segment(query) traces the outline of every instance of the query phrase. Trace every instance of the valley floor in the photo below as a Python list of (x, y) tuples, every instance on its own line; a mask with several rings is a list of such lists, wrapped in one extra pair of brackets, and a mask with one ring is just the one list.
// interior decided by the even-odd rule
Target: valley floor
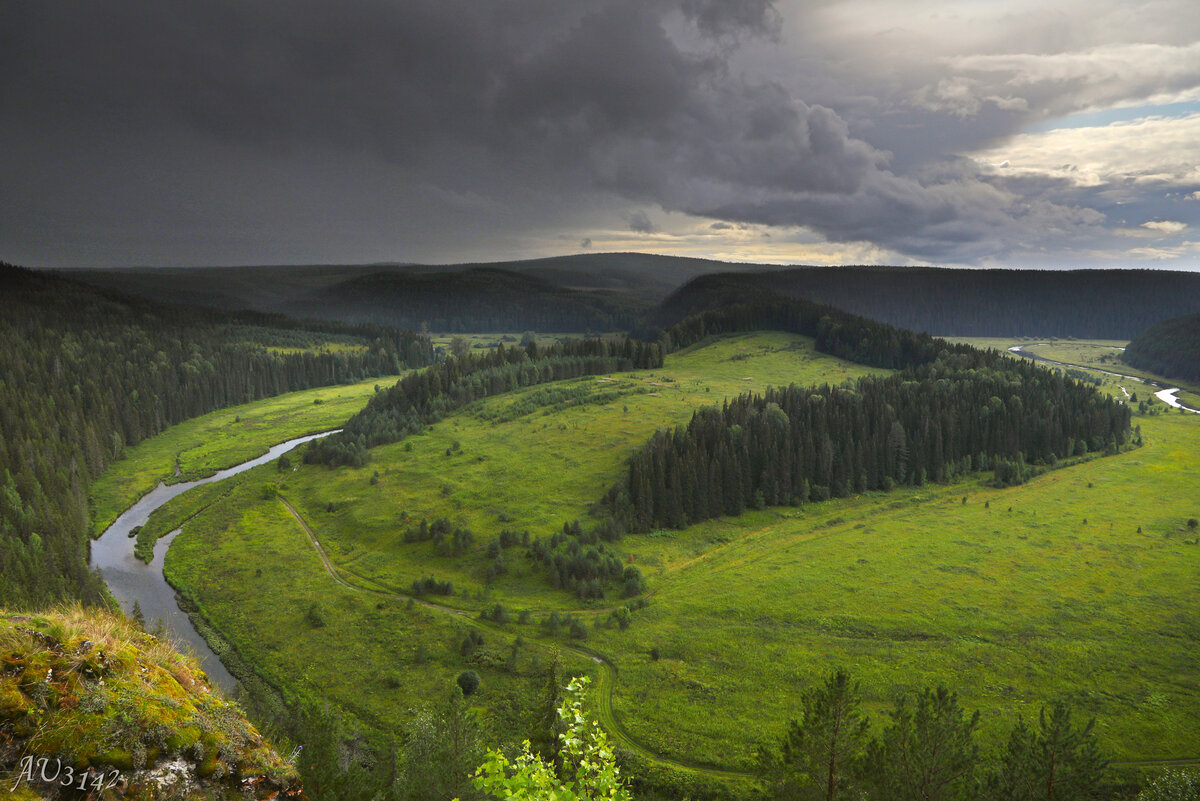
[[(187, 523), (165, 560), (168, 578), (263, 676), (289, 693), (331, 700), (375, 728), (392, 731), (466, 667), (484, 676), (474, 702), (517, 740), (555, 649), (569, 669), (597, 675), (598, 710), (621, 744), (663, 764), (706, 768), (710, 778), (750, 768), (756, 745), (778, 739), (801, 691), (843, 665), (861, 682), (869, 710), (878, 714), (900, 693), (943, 682), (958, 692), (965, 708), (983, 711), (982, 736), (989, 744), (1050, 700), (1063, 698), (1096, 723), (1103, 745), (1119, 760), (1200, 759), (1200, 692), (1193, 658), (1200, 644), (1200, 545), (1187, 520), (1200, 517), (1200, 418), (1175, 414), (1134, 415), (1144, 446), (1049, 473), (1019, 487), (991, 489), (982, 477), (808, 505), (768, 509), (675, 531), (627, 536), (615, 545), (622, 559), (645, 572), (650, 591), (624, 631), (609, 622), (620, 593), (587, 604), (552, 586), (521, 545), (502, 549), (506, 572), (488, 584), (489, 545), (504, 528), (546, 538), (572, 519), (587, 522), (588, 506), (621, 477), (624, 459), (659, 427), (686, 422), (695, 407), (772, 384), (840, 382), (869, 371), (821, 354), (804, 337), (764, 332), (717, 339), (672, 356), (661, 370), (563, 382), (485, 400), (401, 443), (375, 449), (366, 468), (259, 467), (217, 502), (185, 493), (158, 513)], [(463, 557), (435, 556), (429, 542), (404, 542), (405, 530), (439, 516), (475, 532), (475, 542)], [(456, 593), (428, 605), (407, 600), (413, 580), (428, 576), (453, 582)], [(586, 622), (586, 641), (541, 624), (551, 611)], [(511, 622), (480, 621), (477, 613), (503, 603)], [(484, 645), (465, 655), (462, 643), (470, 628), (482, 633)], [(113, 488), (97, 508), (117, 508), (126, 500)]]

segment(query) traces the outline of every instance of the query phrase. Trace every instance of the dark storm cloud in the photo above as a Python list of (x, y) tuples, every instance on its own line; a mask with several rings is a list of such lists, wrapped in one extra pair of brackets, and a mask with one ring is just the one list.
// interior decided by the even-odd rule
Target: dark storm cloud
[[(193, 240), (224, 237), (231, 254), (247, 239), (325, 241), (363, 221), (357, 235), (395, 229), (395, 241), (436, 244), (459, 237), (465, 222), (476, 242), (529, 229), (548, 230), (598, 213), (617, 220), (629, 202), (741, 224), (807, 227), (834, 241), (867, 241), (923, 258), (963, 260), (1004, 250), (1006, 240), (1037, 238), (1039, 218), (1075, 230), (1096, 224), (1096, 216), (1068, 191), (1040, 191), (944, 159), (1016, 127), (1023, 98), (1006, 95), (1005, 81), (1043, 67), (1027, 61), (960, 57), (949, 79), (929, 65), (884, 78), (886, 47), (867, 48), (822, 18), (839, 7), (819, 0), (512, 0), (503, 4), (462, 0), (238, 2), (231, 0), (58, 4), (9, 0), (0, 14), (0, 213), (0, 234), (5, 240), (107, 242), (110, 251), (153, 237), (169, 250), (169, 230)], [(812, 49), (813, 60), (757, 70), (773, 42), (798, 28), (801, 59)], [(1049, 65), (1069, 83), (1086, 64)], [(852, 40), (855, 59), (819, 50)], [(824, 65), (861, 64), (864, 71), (849, 78)]]
[[(705, 213), (738, 203), (757, 193), (813, 192), (846, 197), (862, 190), (883, 159), (875, 149), (852, 137), (835, 113), (795, 101), (776, 83), (744, 79), (729, 70), (719, 38), (769, 33), (778, 26), (777, 12), (767, 0), (615, 0), (599, 5), (568, 0), (519, 0), (501, 5), (451, 0), (396, 3), (385, 2), (189, 3), (156, 1), (82, 4), (9, 3), (1, 13), (7, 81), (0, 99), (0, 119), (18, 123), (28, 137), (47, 125), (74, 128), (84, 150), (125, 128), (153, 132), (167, 143), (186, 134), (279, 154), (316, 145), (372, 154), (393, 164), (413, 165), (422, 177), (452, 190), (496, 194), (506, 181), (526, 181), (550, 191), (607, 192), (677, 210)], [(694, 47), (686, 50), (667, 31), (681, 24), (692, 29)], [(471, 165), (480, 158), (512, 169), (483, 177)], [(820, 223), (797, 215), (788, 224)]]

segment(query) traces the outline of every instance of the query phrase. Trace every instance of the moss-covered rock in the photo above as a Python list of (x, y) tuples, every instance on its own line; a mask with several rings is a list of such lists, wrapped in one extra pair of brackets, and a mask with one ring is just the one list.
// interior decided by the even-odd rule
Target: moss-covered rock
[(110, 798), (211, 800), (255, 798), (304, 799), (295, 767), (279, 757), (245, 717), (239, 707), (216, 692), (196, 662), (119, 615), (76, 607), (66, 607), (35, 615), (0, 612), (0, 789), (30, 799)]

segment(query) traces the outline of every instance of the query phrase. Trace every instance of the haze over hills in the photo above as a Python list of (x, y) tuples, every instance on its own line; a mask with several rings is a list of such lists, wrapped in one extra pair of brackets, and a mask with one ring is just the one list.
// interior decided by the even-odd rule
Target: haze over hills
[[(423, 320), (436, 330), (482, 330), (474, 319), (476, 303), (484, 316), (503, 329), (546, 328), (547, 316), (557, 314), (572, 322), (561, 330), (580, 331), (620, 323), (628, 325), (640, 314), (688, 281), (706, 273), (768, 270), (769, 266), (637, 253), (597, 253), (507, 262), (442, 265), (388, 264), (165, 268), (86, 269), (69, 271), (70, 276), (94, 285), (156, 300), (211, 306), (224, 309), (250, 309), (332, 319), (366, 321), (416, 328)], [(525, 305), (527, 314), (511, 309), (498, 314), (498, 308)]]
[(306, 317), (444, 331), (578, 331), (663, 327), (697, 311), (772, 294), (806, 298), (905, 328), (941, 335), (980, 336), (1043, 336), (1130, 339), (1160, 320), (1200, 311), (1200, 273), (1153, 270), (972, 270), (926, 267), (781, 267), (637, 253), (599, 253), (487, 264), (431, 265), (319, 265), (71, 271), (72, 276), (92, 284), (148, 298), (232, 309), (246, 308)]
[(659, 306), (649, 320), (662, 327), (704, 309), (755, 299), (771, 293), (810, 299), (903, 328), (940, 335), (975, 336), (1030, 336), (1129, 339), (1160, 320), (1200, 310), (1200, 273), (1146, 270), (970, 270), (921, 267), (844, 266), (840, 267), (801, 267), (765, 274), (712, 274), (699, 277), (675, 292)]

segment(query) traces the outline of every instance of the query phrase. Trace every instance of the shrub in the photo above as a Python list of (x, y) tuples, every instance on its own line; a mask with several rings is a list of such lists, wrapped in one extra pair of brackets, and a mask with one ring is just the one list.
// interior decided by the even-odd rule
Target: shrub
[(459, 674), (456, 681), (464, 696), (469, 696), (476, 692), (480, 685), (481, 680), (478, 674), (473, 670), (467, 670)]

